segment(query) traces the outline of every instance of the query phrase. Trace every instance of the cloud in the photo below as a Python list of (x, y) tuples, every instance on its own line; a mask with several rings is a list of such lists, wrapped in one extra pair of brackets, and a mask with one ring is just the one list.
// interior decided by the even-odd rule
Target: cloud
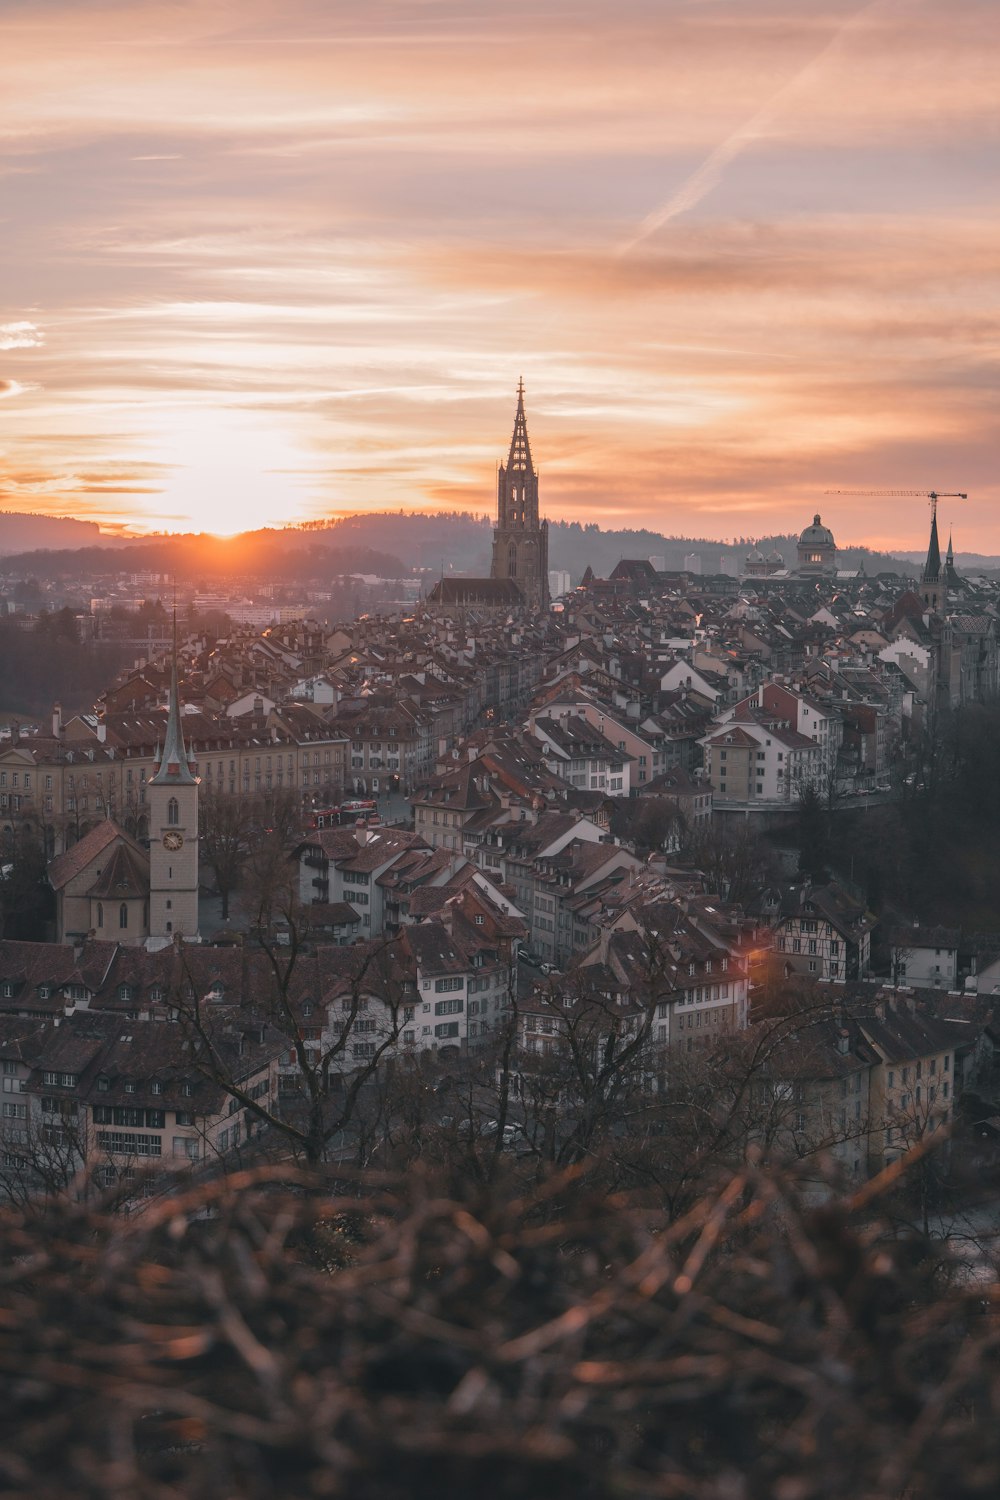
[(0, 324), (0, 350), (4, 351), (17, 349), (39, 347), (44, 341), (44, 336), (39, 328), (33, 323), (24, 320)]

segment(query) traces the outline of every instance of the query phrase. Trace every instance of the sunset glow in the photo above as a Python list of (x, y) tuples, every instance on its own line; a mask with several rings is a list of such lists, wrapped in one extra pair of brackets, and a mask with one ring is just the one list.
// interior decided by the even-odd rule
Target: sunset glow
[(921, 548), (928, 518), (921, 502), (824, 496), (826, 490), (888, 487), (969, 491), (954, 528), (959, 550), (1000, 551), (996, 405), (1000, 318), (996, 160), (1000, 7), (988, 0), (620, 0), (561, 0), (542, 8), (522, 0), (178, 0), (7, 0), (0, 53), (0, 186), (6, 255), (0, 293), (0, 508), (72, 515), (119, 527), (230, 532), (359, 509), (490, 509), (520, 375), (548, 516), (716, 538), (797, 529), (819, 508), (840, 541)]

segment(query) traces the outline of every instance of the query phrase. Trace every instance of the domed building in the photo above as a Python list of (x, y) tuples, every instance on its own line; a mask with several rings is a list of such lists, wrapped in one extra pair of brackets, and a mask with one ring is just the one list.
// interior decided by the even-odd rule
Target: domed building
[(746, 556), (741, 575), (745, 578), (769, 578), (785, 570), (786, 564), (780, 552), (772, 550), (766, 557), (756, 544)]
[(759, 577), (764, 576), (766, 567), (764, 555), (755, 544), (748, 553), (745, 559), (742, 572), (744, 577)]
[(811, 525), (806, 527), (800, 535), (797, 546), (798, 560), (797, 571), (800, 576), (833, 576), (837, 570), (837, 548), (831, 531), (822, 524), (820, 515), (816, 514)]

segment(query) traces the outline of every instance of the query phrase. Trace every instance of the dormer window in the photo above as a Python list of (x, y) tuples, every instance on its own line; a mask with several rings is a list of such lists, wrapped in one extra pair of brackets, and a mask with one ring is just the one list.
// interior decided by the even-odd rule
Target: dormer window
[(193, 1086), (190, 1081), (185, 1080), (181, 1086), (181, 1092), (183, 1096), (188, 1097), (192, 1096), (193, 1092)]
[(150, 991), (150, 1000), (153, 1002), (158, 1002), (163, 1000), (164, 996), (164, 992), (161, 986), (157, 985), (153, 985)]
[(12, 981), (4, 981), (0, 987), (0, 993), (7, 998), (12, 997), (14, 992), (14, 987)]
[(134, 1081), (129, 1080), (124, 1083), (124, 1091), (127, 1093), (135, 1093), (137, 1085)]
[(42, 999), (49, 999), (52, 993), (51, 986), (47, 984), (39, 985), (39, 997)]
[(118, 988), (118, 996), (119, 1000), (126, 1001), (132, 999), (133, 995), (132, 986), (126, 983), (121, 983)]
[(163, 1091), (163, 1084), (158, 1080), (154, 1080), (151, 1084), (151, 1093), (154, 1095), (161, 1095)]
[(98, 1077), (97, 1082), (98, 1091), (107, 1092), (110, 1087), (110, 1080), (104, 1075)]

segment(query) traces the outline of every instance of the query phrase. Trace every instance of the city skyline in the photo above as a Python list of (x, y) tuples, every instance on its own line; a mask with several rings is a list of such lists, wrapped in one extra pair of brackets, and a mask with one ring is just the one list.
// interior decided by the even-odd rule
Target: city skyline
[(826, 495), (827, 489), (967, 490), (953, 512), (957, 550), (1000, 551), (995, 425), (998, 288), (990, 143), (998, 111), (990, 66), (1000, 19), (986, 0), (960, 0), (945, 13), (925, 0), (802, 4), (626, 1), (613, 12), (591, 0), (537, 10), (518, 1), (325, 6), (314, 0), (145, 4), (33, 2), (6, 6), (0, 77), (6, 267), (0, 303), (0, 508), (95, 519), (109, 529), (234, 531), (366, 509), (490, 510), (518, 378), (522, 376), (546, 516), (714, 538), (798, 530), (817, 509), (844, 540), (912, 551), (926, 543), (928, 511), (919, 500)]

